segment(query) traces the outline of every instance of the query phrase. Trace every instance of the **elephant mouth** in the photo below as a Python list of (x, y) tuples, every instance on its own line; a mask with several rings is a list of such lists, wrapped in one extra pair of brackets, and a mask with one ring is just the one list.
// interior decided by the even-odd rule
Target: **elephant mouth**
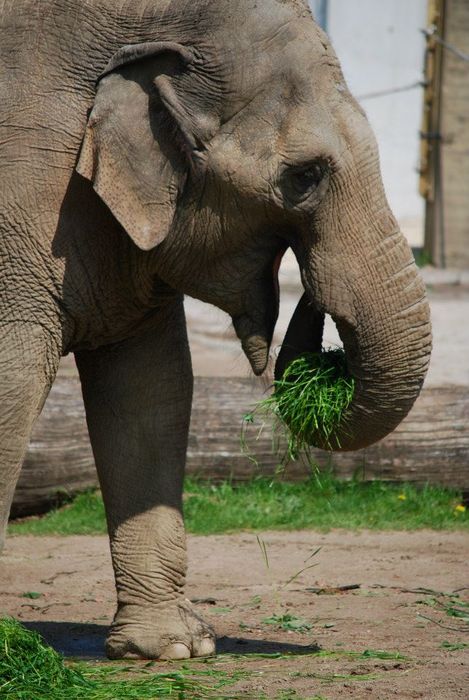
[(321, 353), (325, 320), (325, 314), (314, 306), (314, 304), (304, 293), (298, 304), (292, 317), (276, 361), (274, 377), (276, 381), (280, 380), (289, 364), (299, 356), (305, 353)]
[(279, 272), (282, 260), (287, 248), (286, 247), (278, 252), (274, 260), (273, 267), (273, 281), (277, 304), (279, 304), (280, 300)]

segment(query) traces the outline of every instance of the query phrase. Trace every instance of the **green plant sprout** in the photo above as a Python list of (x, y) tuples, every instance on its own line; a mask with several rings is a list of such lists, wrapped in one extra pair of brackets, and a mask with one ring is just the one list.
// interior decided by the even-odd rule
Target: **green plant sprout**
[(329, 447), (340, 446), (336, 434), (343, 421), (344, 414), (352, 400), (356, 383), (348, 373), (343, 349), (334, 348), (317, 353), (306, 353), (293, 360), (287, 367), (281, 379), (274, 381), (274, 390), (271, 396), (259, 403), (255, 410), (260, 412), (273, 414), (278, 427), (286, 428), (288, 443), (288, 457), (295, 459), (300, 451), (318, 443)]
[(312, 624), (303, 618), (288, 613), (286, 614), (273, 614), (272, 616), (262, 619), (262, 623), (266, 625), (272, 625), (279, 629), (295, 632), (304, 633), (310, 631), (312, 628)]

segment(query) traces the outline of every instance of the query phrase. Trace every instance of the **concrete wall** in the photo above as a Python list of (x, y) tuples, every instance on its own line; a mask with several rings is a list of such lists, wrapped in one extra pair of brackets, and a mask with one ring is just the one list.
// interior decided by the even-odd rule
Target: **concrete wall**
[[(327, 30), (341, 62), (346, 79), (352, 92), (359, 97), (373, 92), (410, 85), (422, 79), (424, 40), (420, 30), (426, 26), (426, 0), (331, 0), (327, 1)], [(419, 135), (422, 107), (422, 89), (417, 88), (387, 96), (360, 100), (367, 113), (378, 139), (384, 183), (390, 203), (412, 245), (421, 245), (423, 241), (423, 202), (418, 193)], [(314, 14), (320, 9), (321, 0), (309, 0)], [(461, 4), (466, 3), (469, 9), (468, 0), (460, 0)]]

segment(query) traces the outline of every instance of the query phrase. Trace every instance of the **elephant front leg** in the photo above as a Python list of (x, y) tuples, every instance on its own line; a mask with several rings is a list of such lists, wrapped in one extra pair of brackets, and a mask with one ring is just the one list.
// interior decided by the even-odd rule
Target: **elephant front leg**
[(182, 489), (192, 393), (192, 373), (182, 304), (179, 300), (168, 308), (154, 329), (125, 342), (76, 355), (83, 389), (89, 430), (105, 504), (117, 591), (118, 607), (106, 644), (109, 658), (185, 658), (214, 653), (215, 645), (213, 630), (197, 616), (184, 596), (186, 565), (185, 537), (182, 512)]
[[(41, 410), (55, 376), (60, 356), (59, 344), (52, 334), (38, 324), (14, 322), (0, 318), (0, 552), (3, 546), (11, 504), (32, 428), (34, 422)], [(60, 337), (60, 329), (56, 335)]]
[(109, 658), (183, 659), (192, 656), (205, 656), (215, 653), (214, 631), (194, 612), (189, 601), (184, 598), (186, 559), (184, 529), (180, 509), (162, 505), (142, 514), (135, 514), (111, 535), (111, 548), (117, 588), (118, 608), (106, 644), (106, 651)]

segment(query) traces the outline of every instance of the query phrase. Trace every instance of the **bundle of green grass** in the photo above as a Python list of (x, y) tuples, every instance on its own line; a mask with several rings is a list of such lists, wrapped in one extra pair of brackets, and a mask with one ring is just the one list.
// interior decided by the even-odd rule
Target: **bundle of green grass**
[(62, 658), (50, 647), (45, 645), (39, 634), (26, 629), (18, 622), (10, 618), (5, 618), (0, 621), (0, 696), (17, 700), (34, 700), (42, 698), (65, 696), (71, 689), (88, 690), (89, 686), (84, 677), (79, 673), (65, 666)]
[(296, 457), (300, 451), (315, 445), (332, 449), (341, 446), (337, 436), (346, 411), (352, 400), (355, 386), (354, 379), (348, 374), (344, 351), (340, 349), (328, 349), (318, 353), (306, 353), (298, 357), (288, 365), (282, 377), (274, 382), (274, 390), (271, 396), (259, 404), (260, 411), (272, 413), (276, 420), (277, 427), (281, 426), (287, 435), (289, 457)]
[[(161, 698), (172, 698), (179, 700), (189, 699), (222, 698), (217, 688), (228, 684), (231, 680), (221, 676), (212, 688), (194, 678), (194, 671), (182, 669), (169, 673), (153, 673), (149, 667), (154, 663), (133, 667), (110, 664), (98, 666), (75, 662), (66, 663), (64, 658), (48, 645), (37, 632), (31, 631), (12, 618), (1, 618), (0, 623), (0, 698), (7, 700), (138, 700)], [(137, 678), (121, 677), (130, 671), (136, 672), (141, 676)]]

